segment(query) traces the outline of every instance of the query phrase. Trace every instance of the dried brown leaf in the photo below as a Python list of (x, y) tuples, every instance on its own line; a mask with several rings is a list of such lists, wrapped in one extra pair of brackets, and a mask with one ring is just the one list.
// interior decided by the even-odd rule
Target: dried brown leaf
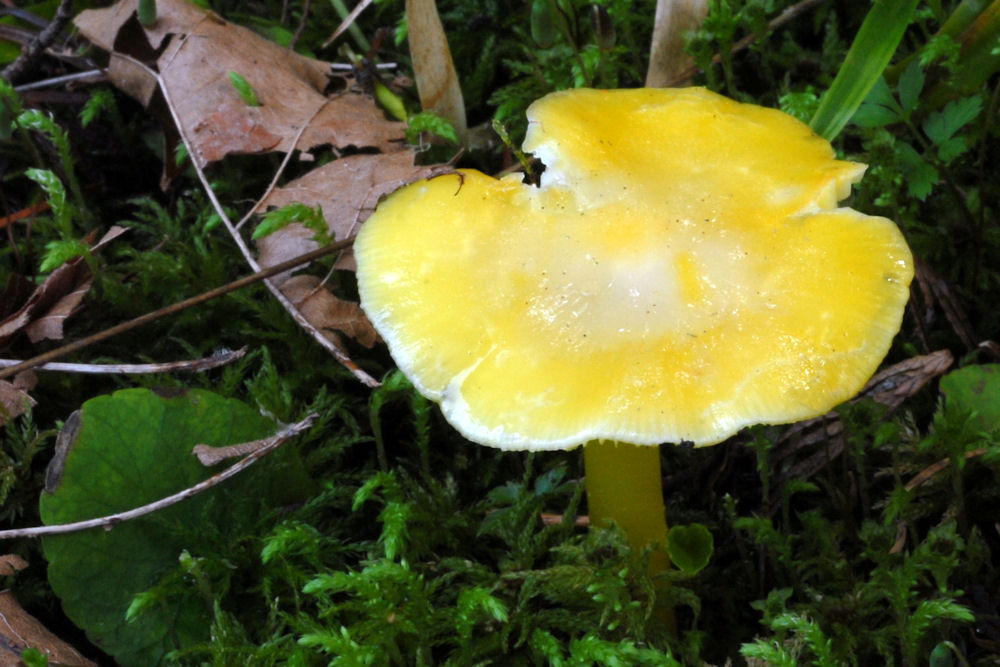
[(931, 380), (943, 374), (954, 363), (950, 350), (944, 349), (924, 355), (907, 359), (881, 371), (871, 378), (860, 395), (870, 396), (876, 401), (894, 410), (898, 408), (906, 398), (913, 395), (925, 386)]
[(281, 137), (266, 130), (261, 107), (250, 107), (246, 109), (234, 109), (231, 105), (219, 109), (206, 116), (195, 125), (189, 137), (195, 144), (202, 160), (200, 164), (217, 161), (232, 153), (264, 153), (275, 149), (281, 141)]
[(45, 626), (21, 607), (10, 590), (0, 591), (0, 667), (24, 667), (20, 655), (23, 648), (34, 647), (47, 657), (49, 664), (65, 665), (71, 667), (97, 667), (96, 663), (87, 659), (74, 648), (49, 631)]
[[(339, 240), (351, 235), (374, 208), (380, 197), (400, 186), (445, 169), (414, 166), (414, 152), (404, 146), (404, 124), (388, 120), (370, 97), (348, 87), (328, 97), (324, 92), (331, 82), (329, 64), (300, 56), (182, 0), (157, 0), (158, 21), (146, 29), (136, 19), (137, 0), (122, 0), (108, 9), (84, 11), (75, 21), (82, 34), (112, 54), (112, 65), (122, 60), (115, 83), (144, 102), (161, 118), (170, 112), (188, 143), (192, 157), (198, 167), (237, 153), (308, 151), (318, 146), (375, 148), (380, 154), (363, 153), (335, 161), (269, 194), (257, 212), (295, 201), (312, 206), (322, 206), (331, 236)], [(273, 280), (301, 311), (303, 317), (337, 344), (336, 330), (370, 347), (377, 338), (357, 304), (339, 300), (324, 287), (309, 283), (306, 291), (301, 287), (316, 278), (291, 278), (287, 273)], [(258, 242), (262, 267), (271, 266), (316, 247), (312, 232), (293, 224)], [(230, 71), (245, 77), (261, 106), (249, 106), (230, 81)], [(353, 269), (353, 257), (348, 253), (338, 259), (336, 268)], [(366, 377), (348, 359), (337, 357), (359, 377)], [(161, 87), (163, 95), (153, 94), (151, 84)], [(136, 63), (153, 63), (148, 70)]]
[(24, 329), (32, 344), (46, 339), (57, 340), (62, 339), (64, 335), (63, 326), (66, 320), (77, 311), (85, 295), (93, 284), (93, 279), (89, 278), (74, 285), (72, 289), (55, 303), (43, 316), (35, 320)]
[[(262, 268), (270, 267), (306, 253), (317, 248), (319, 244), (314, 239), (315, 233), (300, 223), (293, 223), (281, 229), (257, 240), (258, 254), (258, 262)], [(291, 277), (295, 270), (290, 270), (275, 276), (271, 279), (274, 284), (280, 286)]]
[[(182, 0), (157, 0), (158, 21), (150, 27), (142, 28), (135, 19), (137, 0), (124, 0), (109, 8), (83, 11), (75, 21), (82, 34), (107, 51), (140, 60), (152, 55), (198, 164), (202, 166), (230, 154), (290, 151), (301, 127), (307, 126), (296, 147), (304, 150), (321, 145), (371, 147), (384, 151), (402, 150), (403, 123), (387, 120), (371, 98), (358, 92), (343, 92), (329, 98), (323, 93), (329, 82), (329, 64), (298, 55), (214, 14)], [(138, 73), (133, 66), (128, 75), (113, 79), (116, 84), (145, 103), (150, 101), (150, 80), (156, 79), (148, 73)], [(229, 80), (231, 70), (247, 79), (261, 105), (250, 107)]]
[(322, 285), (319, 278), (309, 275), (301, 275), (290, 278), (282, 284), (281, 290), (306, 318), (312, 324), (326, 333), (332, 334), (334, 330), (342, 332), (370, 349), (379, 338), (358, 303), (344, 301), (335, 296)]
[[(0, 324), (0, 348), (5, 345), (18, 333), (24, 329), (33, 343), (46, 339), (61, 339), (63, 335), (63, 325), (66, 319), (76, 312), (77, 307), (92, 283), (89, 267), (82, 258), (76, 258), (56, 269), (14, 310), (7, 304), (10, 313)], [(123, 227), (113, 225), (98, 243), (92, 246), (91, 251), (96, 252), (128, 230)], [(23, 289), (14, 287), (19, 293), (23, 295)], [(5, 289), (4, 296), (9, 293)]]
[[(778, 463), (787, 459), (798, 459), (779, 474), (779, 479), (798, 478), (808, 479), (817, 473), (842, 453), (845, 447), (843, 422), (835, 411), (826, 415), (794, 424), (786, 429), (771, 456), (773, 462)], [(919, 391), (931, 380), (943, 374), (953, 363), (951, 352), (945, 349), (905, 360), (887, 368), (873, 376), (860, 393), (859, 397), (867, 396), (888, 407), (889, 411), (897, 410), (906, 399)]]
[(52, 272), (33, 292), (17, 311), (0, 324), (0, 347), (9, 342), (11, 338), (31, 323), (36, 318), (46, 313), (65, 296), (74, 292), (84, 283), (89, 280), (89, 267), (79, 258), (63, 265)]
[(29, 392), (33, 390), (37, 384), (38, 380), (37, 375), (34, 371), (29, 369), (18, 373), (14, 377), (12, 381), (14, 387), (25, 392)]
[(28, 562), (19, 555), (13, 553), (0, 555), (0, 576), (9, 576), (28, 567)]
[[(921, 337), (925, 339), (924, 325), (933, 322), (937, 309), (940, 308), (952, 329), (969, 351), (976, 349), (978, 345), (978, 337), (970, 322), (963, 303), (951, 286), (949, 282), (937, 275), (929, 265), (919, 258), (914, 258), (915, 282), (923, 302), (923, 315), (918, 317), (918, 327)], [(915, 303), (913, 307), (915, 311), (918, 307)]]
[[(312, 207), (321, 205), (329, 232), (336, 239), (343, 239), (355, 233), (362, 222), (370, 215), (381, 197), (409, 183), (451, 170), (445, 166), (427, 167), (414, 165), (412, 152), (395, 153), (351, 156), (331, 162), (271, 192), (258, 207), (259, 212), (297, 202)], [(318, 247), (312, 232), (294, 223), (258, 241), (259, 261), (262, 267), (271, 266)], [(345, 253), (335, 267), (342, 269), (354, 270), (353, 254)]]
[(4, 424), (10, 419), (16, 418), (25, 412), (37, 403), (26, 392), (9, 382), (4, 380), (0, 380), (0, 425)]

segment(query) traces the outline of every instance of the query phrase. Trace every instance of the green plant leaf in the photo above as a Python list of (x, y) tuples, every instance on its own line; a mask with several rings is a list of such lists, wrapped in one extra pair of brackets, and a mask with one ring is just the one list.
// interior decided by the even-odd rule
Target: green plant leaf
[(325, 237), (330, 233), (322, 213), (322, 208), (318, 206), (314, 208), (298, 202), (294, 202), (280, 208), (267, 212), (260, 223), (255, 229), (252, 235), (253, 241), (269, 235), (293, 223), (300, 223), (315, 233), (321, 243), (329, 241)]
[[(922, 124), (922, 128), (932, 142), (938, 145), (940, 151), (948, 151), (947, 146), (956, 132), (978, 116), (982, 107), (982, 99), (976, 95), (955, 100), (947, 104), (943, 110), (929, 114)], [(945, 162), (959, 154), (949, 152), (945, 153), (951, 156), (947, 158), (942, 155), (941, 157)], [(963, 141), (960, 146), (966, 146)]]
[(531, 7), (530, 22), (530, 33), (532, 38), (538, 46), (544, 49), (549, 47), (554, 43), (556, 36), (554, 0), (534, 0)]
[(908, 194), (922, 201), (927, 197), (939, 179), (939, 175), (936, 169), (930, 164), (908, 143), (901, 141), (897, 143), (895, 152), (899, 163), (899, 167), (906, 181)]
[(21, 655), (21, 662), (27, 667), (47, 667), (49, 664), (47, 656), (38, 649), (33, 647), (25, 648)]
[(704, 525), (695, 523), (687, 526), (674, 526), (668, 530), (666, 548), (672, 562), (680, 569), (687, 574), (695, 574), (706, 566), (714, 550), (714, 542), (712, 534)]
[(156, 23), (157, 19), (157, 13), (156, 0), (139, 0), (137, 14), (140, 24), (145, 27), (149, 27)]
[(802, 92), (795, 92), (782, 95), (779, 100), (779, 104), (782, 111), (794, 116), (806, 124), (817, 109), (819, 100), (811, 86), (810, 89)]
[(1000, 428), (1000, 364), (972, 365), (949, 373), (940, 380), (940, 388), (948, 403), (974, 414), (974, 418), (980, 428), (986, 431), (993, 431)]
[(925, 76), (922, 68), (919, 62), (915, 60), (907, 67), (899, 78), (898, 85), (899, 100), (903, 110), (907, 117), (913, 112), (919, 100), (919, 96), (923, 88), (925, 80)]
[(261, 106), (259, 100), (255, 92), (247, 79), (240, 74), (234, 71), (229, 71), (228, 74), (230, 82), (247, 105), (253, 107)]
[(884, 0), (875, 2), (865, 19), (833, 83), (821, 99), (819, 107), (809, 124), (816, 133), (828, 140), (834, 139), (852, 117), (878, 79), (889, 62), (910, 22), (917, 0)]
[(16, 119), (17, 124), (24, 129), (36, 131), (45, 135), (54, 146), (59, 157), (61, 167), (67, 179), (77, 205), (83, 207), (84, 200), (75, 173), (75, 161), (73, 157), (68, 135), (64, 129), (55, 122), (51, 115), (42, 112), (36, 109), (29, 109), (22, 112)]
[(113, 96), (108, 88), (96, 88), (91, 93), (80, 112), (79, 116), (82, 126), (86, 128), (89, 125), (104, 111), (113, 109), (115, 104)]
[(458, 137), (455, 129), (451, 123), (437, 115), (433, 113), (424, 111), (411, 115), (408, 120), (407, 134), (407, 138), (411, 143), (415, 142), (417, 135), (422, 132), (429, 132), (454, 143), (458, 143)]
[(10, 138), (13, 125), (13, 120), (21, 114), (23, 109), (19, 95), (11, 84), (0, 77), (0, 140), (4, 141)]
[(383, 108), (396, 120), (403, 121), (407, 121), (407, 110), (402, 98), (382, 83), (376, 79), (373, 83), (376, 99)]
[(851, 122), (861, 127), (871, 128), (880, 127), (905, 120), (905, 115), (903, 109), (892, 94), (888, 85), (884, 78), (880, 77), (873, 85), (867, 97), (851, 118)]
[[(193, 642), (209, 640), (210, 609), (193, 589), (156, 602), (140, 600), (139, 607), (148, 604), (130, 623), (124, 619), (135, 598), (175, 567), (183, 550), (208, 549), (206, 535), (245, 526), (248, 515), (263, 510), (257, 500), (274, 497), (266, 488), (245, 488), (252, 478), (242, 477), (151, 515), (115, 526), (113, 530), (98, 529), (43, 538), (42, 548), (49, 563), (48, 578), (68, 617), (85, 630), (89, 638), (123, 665), (159, 665), (168, 651)], [(225, 445), (261, 438), (273, 432), (274, 424), (247, 405), (198, 389), (169, 397), (144, 389), (129, 389), (89, 400), (67, 422), (48, 473), (40, 504), (41, 518), (48, 525), (89, 519), (138, 507), (186, 488), (212, 475), (214, 471), (203, 467), (191, 453), (194, 444)]]
[(67, 195), (64, 185), (55, 172), (46, 169), (30, 168), (25, 171), (25, 175), (40, 186), (45, 191), (47, 200), (61, 232), (65, 235), (69, 235), (72, 231), (73, 209), (67, 199)]
[(39, 268), (40, 273), (47, 273), (57, 268), (67, 262), (78, 257), (84, 256), (88, 253), (89, 247), (80, 241), (74, 240), (68, 240), (66, 241), (54, 241), (46, 244), (46, 251)]

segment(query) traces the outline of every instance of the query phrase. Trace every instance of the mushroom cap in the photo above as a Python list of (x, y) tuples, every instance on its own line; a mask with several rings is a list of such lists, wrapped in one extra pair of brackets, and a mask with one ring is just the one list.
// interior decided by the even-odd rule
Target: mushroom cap
[(423, 395), (440, 403), (446, 419), (469, 440), (506, 449), (562, 449), (600, 438), (639, 444), (689, 441), (701, 446), (722, 441), (748, 424), (790, 422), (822, 414), (857, 393), (884, 357), (899, 327), (912, 275), (912, 255), (894, 222), (838, 206), (866, 166), (837, 160), (830, 145), (797, 120), (779, 111), (735, 102), (701, 88), (599, 91), (584, 89), (552, 93), (528, 109), (529, 128), (524, 147), (545, 162), (541, 188), (522, 183), (519, 175), (497, 179), (472, 170), (430, 179), (402, 188), (383, 201), (362, 228), (354, 246), (361, 303), (400, 368)]

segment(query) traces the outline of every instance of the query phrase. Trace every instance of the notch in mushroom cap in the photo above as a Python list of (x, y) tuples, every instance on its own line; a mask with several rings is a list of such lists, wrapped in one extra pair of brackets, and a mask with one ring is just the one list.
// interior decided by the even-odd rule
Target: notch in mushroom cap
[[(472, 441), (508, 449), (554, 449), (586, 444), (590, 516), (612, 516), (625, 525), (648, 513), (653, 524), (625, 528), (636, 545), (664, 538), (662, 499), (646, 497), (624, 512), (615, 507), (619, 495), (638, 485), (628, 474), (652, 476), (644, 488), (659, 489), (659, 459), (655, 447), (637, 459), (629, 449), (591, 442), (601, 440), (640, 445), (687, 441), (703, 446), (724, 440), (746, 424), (789, 422), (822, 414), (857, 392), (879, 364), (899, 327), (912, 275), (912, 254), (893, 222), (836, 206), (863, 173), (864, 165), (836, 160), (830, 145), (797, 120), (779, 111), (738, 103), (700, 88), (602, 91), (576, 90), (551, 94), (531, 105), (525, 146), (547, 165), (539, 188), (523, 184), (517, 176), (499, 180), (471, 171), (408, 185), (383, 201), (362, 228), (355, 245), (361, 303), (398, 364), (422, 394), (438, 402), (450, 423)], [(600, 459), (627, 451), (631, 464), (610, 466)], [(621, 474), (608, 480), (595, 473), (597, 464)]]

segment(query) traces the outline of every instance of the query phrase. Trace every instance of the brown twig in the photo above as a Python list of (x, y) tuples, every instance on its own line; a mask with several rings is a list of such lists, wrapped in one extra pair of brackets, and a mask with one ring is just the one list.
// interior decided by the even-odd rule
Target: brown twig
[(0, 218), (0, 228), (3, 228), (21, 220), (30, 219), (48, 210), (50, 206), (48, 202), (39, 202)]
[(0, 370), (0, 379), (15, 375), (20, 372), (49, 362), (119, 334), (136, 328), (165, 316), (172, 315), (194, 306), (263, 280), (306, 263), (341, 250), (353, 243), (353, 237), (312, 251), (196, 296), (146, 314), (78, 340), (4, 369)]
[(0, 539), (8, 539), (70, 533), (97, 527), (111, 528), (119, 523), (135, 519), (162, 509), (199, 494), (234, 476), (279, 447), (284, 442), (310, 428), (318, 415), (314, 413), (297, 423), (283, 427), (280, 431), (266, 440), (264, 445), (223, 471), (201, 482), (179, 492), (153, 502), (131, 510), (88, 520), (64, 524), (0, 531)]
[(50, 23), (38, 34), (36, 38), (24, 47), (20, 55), (11, 63), (0, 72), (0, 77), (12, 83), (26, 72), (35, 62), (43, 51), (48, 48), (69, 21), (73, 14), (73, 0), (62, 0), (59, 5)]
[[(952, 458), (946, 458), (938, 461), (924, 469), (910, 480), (905, 486), (906, 491), (910, 491), (927, 482), (940, 472), (948, 467), (952, 462)], [(989, 450), (985, 449), (977, 449), (965, 452), (963, 455), (966, 460), (987, 454)]]
[[(952, 458), (945, 458), (938, 461), (924, 469), (912, 478), (905, 486), (906, 491), (911, 491), (932, 479), (936, 475), (949, 467), (952, 463)], [(905, 521), (898, 521), (896, 537), (893, 545), (889, 551), (891, 555), (901, 552), (905, 544), (908, 533), (908, 529)], [(990, 451), (986, 449), (978, 449), (965, 452), (963, 456), (967, 460), (986, 454)]]
[[(243, 347), (238, 350), (222, 350), (206, 358), (174, 362), (142, 364), (102, 364), (48, 363), (37, 366), (33, 370), (40, 371), (69, 372), (91, 374), (139, 374), (168, 373), (181, 371), (198, 372), (218, 367), (235, 361), (245, 356), (248, 347)], [(16, 360), (0, 359), (0, 368), (12, 366), (24, 362)]]
[(302, 136), (311, 123), (325, 106), (324, 102), (313, 114), (310, 119), (303, 123), (294, 138), (290, 147), (263, 194), (259, 197), (257, 201), (238, 222), (234, 224), (234, 229), (239, 230), (251, 219), (258, 209), (274, 190), (277, 186), (285, 170), (291, 159)]
[[(192, 157), (191, 162), (209, 200), (247, 262), (255, 272), (260, 270), (259, 265), (230, 218), (216, 196), (201, 166), (182, 122), (173, 104), (169, 90), (161, 74), (152, 70), (144, 64), (130, 57), (122, 56), (155, 78), (181, 139), (188, 150), (188, 154)], [(304, 316), (301, 312), (281, 291), (273, 281), (265, 280), (264, 284), (274, 297), (303, 329), (308, 333), (340, 363), (365, 385), (373, 388), (380, 386), (380, 383), (356, 365), (350, 357)], [(175, 57), (180, 53), (178, 48), (171, 58)], [(295, 150), (293, 145), (288, 151)]]

